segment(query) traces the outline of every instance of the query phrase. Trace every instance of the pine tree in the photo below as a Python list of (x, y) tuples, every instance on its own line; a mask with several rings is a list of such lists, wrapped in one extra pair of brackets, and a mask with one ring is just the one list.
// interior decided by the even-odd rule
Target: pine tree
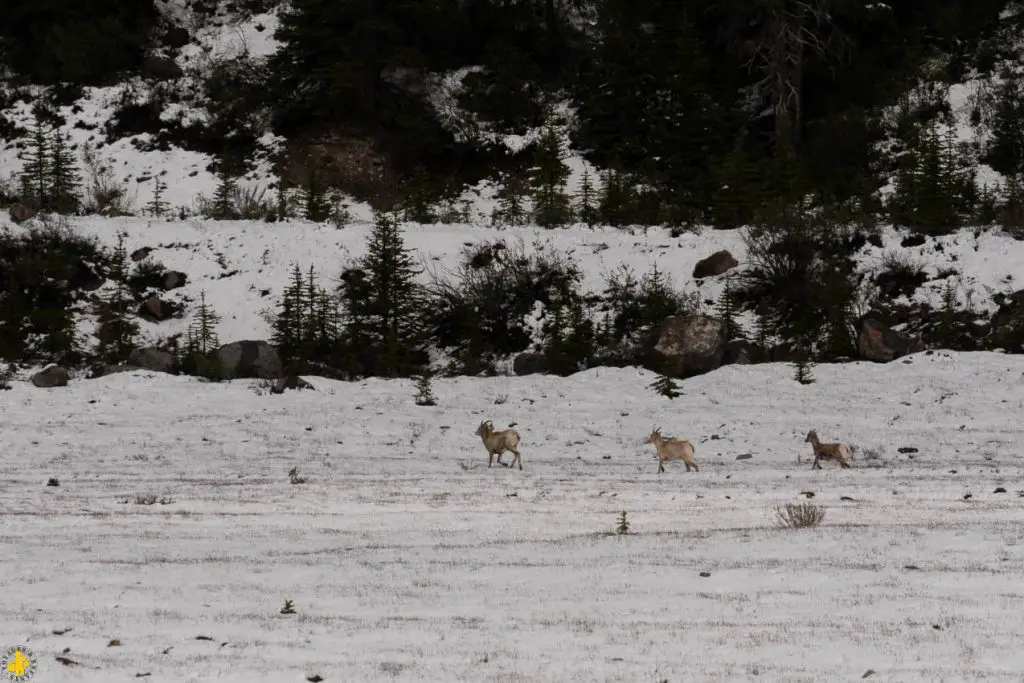
[(962, 150), (951, 129), (941, 135), (937, 132), (935, 124), (929, 124), (920, 131), (913, 149), (901, 158), (896, 177), (896, 190), (890, 201), (890, 212), (895, 224), (933, 235), (947, 234), (958, 229), (973, 212), (977, 194), (974, 167)]
[(633, 191), (625, 175), (614, 169), (609, 169), (603, 174), (602, 187), (598, 209), (598, 214), (602, 223), (613, 226), (620, 227), (631, 223), (630, 208), (633, 198)]
[(29, 144), (23, 156), (24, 165), (20, 176), (22, 201), (35, 209), (46, 210), (50, 205), (51, 151), (51, 127), (44, 122), (38, 111), (35, 111), (29, 133)]
[(364, 337), (366, 345), (360, 350), (366, 374), (396, 377), (416, 373), (426, 362), (426, 336), (423, 318), (424, 302), (422, 288), (414, 281), (420, 271), (411, 252), (405, 248), (401, 230), (393, 214), (376, 212), (374, 228), (369, 236), (366, 253), (360, 261), (360, 271), (365, 274), (365, 282), (358, 288), (350, 288), (346, 303), (350, 320), (345, 331), (351, 342)]
[(135, 340), (139, 331), (139, 325), (129, 317), (129, 308), (131, 297), (128, 285), (128, 256), (125, 245), (126, 234), (122, 232), (117, 235), (117, 243), (110, 258), (110, 278), (114, 285), (110, 293), (102, 302), (99, 308), (98, 346), (97, 355), (107, 363), (118, 363), (126, 360), (135, 346)]
[(576, 198), (576, 215), (578, 220), (584, 223), (589, 227), (593, 227), (597, 223), (599, 218), (597, 205), (599, 193), (597, 188), (595, 188), (589, 169), (585, 169)]
[(517, 174), (506, 177), (496, 194), (497, 203), (491, 221), (496, 225), (511, 226), (520, 225), (525, 222), (527, 213), (525, 200), (526, 196), (526, 184)]
[(307, 220), (320, 223), (331, 218), (332, 210), (327, 191), (321, 180), (319, 172), (315, 169), (311, 169), (301, 192), (301, 200), (303, 204), (304, 216)]
[(417, 378), (417, 393), (415, 399), (416, 405), (427, 407), (432, 406), (436, 406), (436, 398), (433, 393), (431, 379), (432, 381), (432, 373), (426, 371)]
[(549, 228), (564, 225), (571, 219), (570, 199), (565, 192), (565, 187), (570, 171), (564, 160), (563, 143), (558, 133), (553, 127), (548, 127), (537, 143), (537, 155), (536, 164), (530, 174), (530, 184), (533, 191), (534, 207), (534, 219), (538, 225)]
[(217, 379), (220, 375), (215, 352), (219, 346), (219, 340), (216, 330), (216, 325), (220, 322), (220, 317), (207, 302), (204, 289), (200, 294), (200, 300), (193, 319), (187, 328), (185, 343), (181, 350), (180, 366), (188, 373), (211, 379)]
[(673, 378), (665, 374), (659, 374), (658, 378), (648, 386), (659, 395), (672, 399), (679, 397), (682, 393), (680, 386)]
[(736, 318), (738, 313), (736, 305), (736, 298), (731, 277), (726, 277), (725, 284), (717, 305), (719, 316), (725, 329), (726, 338), (728, 341), (744, 339), (743, 331)]
[(207, 218), (218, 220), (229, 220), (237, 218), (234, 210), (233, 201), (236, 190), (236, 181), (231, 176), (225, 163), (219, 162), (217, 170), (217, 184), (210, 212)]
[(146, 210), (150, 215), (160, 218), (168, 211), (169, 206), (163, 198), (164, 194), (167, 189), (167, 184), (161, 178), (157, 177), (154, 182), (153, 196), (151, 200), (146, 206)]
[(282, 294), (272, 328), (271, 340), (285, 364), (289, 366), (300, 360), (306, 327), (306, 305), (305, 300), (307, 285), (300, 267), (296, 262), (292, 268), (290, 281)]
[(52, 136), (50, 163), (50, 202), (52, 210), (61, 214), (73, 214), (78, 212), (81, 202), (81, 175), (74, 158), (68, 146), (68, 138), (55, 127)]

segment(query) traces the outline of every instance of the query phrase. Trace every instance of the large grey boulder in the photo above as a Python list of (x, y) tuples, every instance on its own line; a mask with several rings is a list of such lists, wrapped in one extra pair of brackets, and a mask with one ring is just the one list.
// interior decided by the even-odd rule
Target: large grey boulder
[(723, 361), (726, 343), (726, 330), (722, 321), (714, 317), (696, 314), (682, 316), (672, 316), (665, 319), (659, 329), (653, 349), (653, 355), (656, 365), (653, 369), (675, 377), (687, 377), (707, 373), (721, 366)]
[(858, 352), (861, 358), (875, 362), (888, 362), (900, 357), (923, 350), (925, 346), (918, 340), (909, 338), (874, 318), (866, 318), (861, 321), (858, 332), (857, 341)]
[(50, 365), (32, 376), (31, 381), (34, 386), (42, 388), (51, 388), (67, 386), (70, 378), (68, 371), (64, 368), (57, 365)]
[(223, 379), (248, 378), (277, 379), (284, 375), (283, 364), (275, 348), (268, 342), (261, 340), (244, 340), (234, 342), (221, 346), (215, 353), (215, 360), (219, 376)]
[(143, 369), (151, 371), (167, 373), (174, 373), (177, 365), (175, 357), (172, 353), (155, 347), (145, 347), (133, 350), (128, 358), (128, 364)]

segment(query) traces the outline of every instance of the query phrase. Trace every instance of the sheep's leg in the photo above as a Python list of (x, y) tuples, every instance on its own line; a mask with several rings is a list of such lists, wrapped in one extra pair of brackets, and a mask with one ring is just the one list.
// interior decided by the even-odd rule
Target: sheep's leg
[(659, 460), (659, 466), (658, 473), (660, 474), (665, 471), (664, 465), (664, 461)]
[(699, 467), (695, 462), (693, 463), (692, 464), (692, 468), (693, 466), (694, 471), (699, 472)]
[(505, 466), (505, 465), (502, 461), (502, 457), (504, 453), (504, 451), (502, 451), (497, 453), (497, 463), (500, 465)]
[[(488, 467), (490, 467), (493, 465), (494, 453), (489, 451), (489, 463)], [(499, 461), (500, 463), (500, 458)]]
[(820, 458), (816, 453), (812, 465), (812, 469), (821, 469), (820, 460)]
[(841, 468), (845, 469), (850, 467), (848, 462), (845, 458), (840, 455), (837, 455), (836, 458)]
[(519, 469), (522, 470), (521, 457), (521, 453), (517, 450), (513, 450), (514, 458), (510, 465), (510, 469), (515, 467), (516, 463), (518, 462)]

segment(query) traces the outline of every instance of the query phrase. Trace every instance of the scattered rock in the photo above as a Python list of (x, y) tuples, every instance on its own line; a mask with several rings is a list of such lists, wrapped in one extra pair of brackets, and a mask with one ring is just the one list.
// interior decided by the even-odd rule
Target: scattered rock
[(919, 233), (913, 233), (902, 239), (901, 244), (902, 247), (914, 247), (924, 245), (928, 238), (923, 234)]
[(740, 454), (736, 456), (736, 460), (740, 461), (741, 460), (749, 460), (753, 457), (751, 453), (743, 453), (745, 454)]
[(163, 57), (153, 56), (144, 59), (141, 68), (142, 75), (150, 77), (157, 80), (173, 80), (182, 77), (184, 74), (183, 70), (172, 59)]
[(868, 678), (876, 673), (873, 669), (869, 669), (862, 675), (861, 679), (865, 679)]
[(163, 276), (163, 290), (167, 291), (183, 287), (187, 282), (187, 274), (177, 271), (168, 271)]
[(815, 493), (812, 491), (802, 491), (801, 494), (802, 495), (809, 499), (815, 497)]
[(212, 641), (215, 640), (211, 637), (203, 635), (200, 635), (195, 638), (195, 640), (200, 641)]
[(1007, 492), (1005, 488), (1001, 487), (998, 487), (992, 492), (997, 494), (1000, 493), (1005, 493)]
[(79, 665), (79, 662), (73, 660), (67, 657), (60, 656), (56, 656), (56, 660), (60, 663), (66, 666), (72, 666)]
[(970, 500), (973, 496), (973, 494), (967, 493), (969, 494), (964, 494), (963, 499), (964, 500)]
[(59, 487), (59, 480), (55, 477), (50, 477), (47, 482), (46, 485), (48, 487)]
[(174, 49), (182, 48), (190, 43), (191, 37), (189, 31), (182, 27), (170, 27), (165, 32), (162, 37), (164, 45)]
[(174, 373), (176, 369), (176, 360), (173, 354), (167, 351), (154, 347), (144, 347), (133, 350), (128, 358), (129, 364), (139, 367), (139, 368), (156, 372), (170, 373)]
[(64, 635), (68, 633), (73, 630), (72, 627), (61, 629), (54, 629), (52, 632), (53, 635)]
[(739, 265), (738, 261), (731, 254), (728, 250), (720, 250), (701, 260), (696, 264), (693, 273), (693, 278), (698, 279), (713, 276), (718, 276)]
[(699, 573), (699, 577), (707, 578), (711, 576), (710, 572), (703, 571)]
[(315, 387), (300, 377), (293, 375), (288, 375), (277, 380), (270, 391), (274, 394), (282, 394), (286, 390), (302, 390), (304, 389), (315, 390)]
[(70, 378), (68, 371), (64, 368), (57, 365), (51, 365), (35, 374), (31, 377), (31, 381), (34, 386), (41, 388), (50, 388), (67, 386), (69, 382)]
[(268, 342), (261, 340), (244, 340), (234, 342), (221, 346), (215, 353), (215, 358), (220, 377), (224, 379), (247, 378), (278, 379), (283, 376), (283, 365), (275, 348)]
[(134, 262), (139, 262), (143, 260), (148, 257), (150, 253), (154, 250), (152, 247), (142, 247), (137, 249), (130, 254), (130, 259)]
[(320, 676), (315, 674), (306, 677), (306, 680), (312, 683), (321, 683), (324, 679)]
[(670, 316), (663, 321), (656, 336), (656, 342), (652, 350), (656, 366), (649, 368), (661, 371), (670, 376), (685, 378), (709, 372), (720, 367), (723, 361), (726, 342), (726, 333), (724, 325), (719, 318), (696, 314), (684, 316)]
[(14, 203), (8, 208), (10, 219), (13, 223), (18, 224), (31, 219), (37, 215), (36, 211), (20, 203)]
[(872, 318), (866, 318), (861, 321), (857, 339), (858, 352), (863, 359), (875, 362), (888, 362), (906, 355), (924, 350), (920, 340), (912, 340), (876, 319)]
[(920, 569), (921, 568), (916, 565), (910, 564), (904, 566), (904, 569), (911, 570), (919, 571)]
[(918, 453), (919, 449), (912, 447), (898, 447), (898, 452), (902, 454), (914, 453)]
[(165, 301), (156, 296), (151, 296), (142, 303), (139, 308), (137, 313), (139, 317), (150, 322), (161, 322), (172, 318), (181, 312), (181, 306), (175, 303)]
[(839, 501), (855, 502), (855, 499), (851, 497), (847, 496), (841, 496)]
[(537, 374), (544, 374), (547, 370), (547, 365), (545, 356), (541, 353), (531, 352), (524, 352), (519, 354), (514, 358), (513, 365), (513, 371), (517, 376), (521, 376)]
[(111, 639), (109, 642), (107, 647), (118, 647), (122, 645), (122, 643), (120, 639)]

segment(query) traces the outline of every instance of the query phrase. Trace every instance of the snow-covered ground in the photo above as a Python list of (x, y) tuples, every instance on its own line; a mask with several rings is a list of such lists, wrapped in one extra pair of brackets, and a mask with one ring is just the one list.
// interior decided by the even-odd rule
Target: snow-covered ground
[[(26, 644), (38, 656), (38, 681), (107, 682), (146, 674), (151, 681), (393, 681), (851, 681), (873, 671), (870, 681), (1020, 681), (1024, 676), (1024, 445), (1024, 359), (1019, 356), (935, 352), (881, 365), (855, 363), (817, 367), (815, 385), (799, 386), (786, 365), (731, 366), (685, 382), (685, 395), (671, 402), (647, 390), (652, 374), (632, 369), (594, 369), (566, 379), (546, 377), (437, 380), (437, 407), (415, 406), (410, 380), (344, 383), (309, 377), (317, 390), (268, 396), (254, 380), (211, 385), (189, 378), (139, 372), (73, 382), (67, 389), (41, 390), (21, 381), (0, 395), (5, 447), (0, 452), (0, 507), (4, 521), (0, 559), (0, 645)], [(490, 468), (474, 428), (484, 418), (521, 431), (524, 471)], [(661, 476), (646, 436), (658, 425), (696, 444), (699, 474), (672, 462)], [(852, 469), (811, 471), (806, 433), (813, 426), (824, 440), (858, 445)], [(777, 529), (773, 507), (808, 499), (827, 510), (821, 527)], [(633, 528), (627, 536), (614, 535), (617, 515), (625, 509)], [(285, 600), (293, 600), (295, 615), (279, 614)], [(307, 482), (288, 483), (292, 467)]]

